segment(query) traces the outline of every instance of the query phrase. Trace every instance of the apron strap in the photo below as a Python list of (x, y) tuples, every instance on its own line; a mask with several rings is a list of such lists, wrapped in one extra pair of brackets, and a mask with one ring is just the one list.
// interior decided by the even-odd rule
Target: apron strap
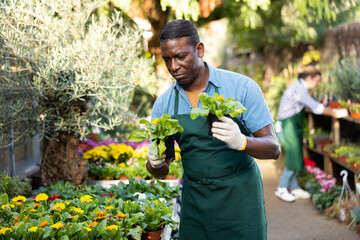
[[(175, 99), (174, 114), (174, 115), (178, 115), (178, 111), (179, 99), (179, 92), (175, 87), (175, 94), (176, 92)], [(215, 90), (215, 92), (219, 94), (219, 92), (218, 87), (214, 86)]]

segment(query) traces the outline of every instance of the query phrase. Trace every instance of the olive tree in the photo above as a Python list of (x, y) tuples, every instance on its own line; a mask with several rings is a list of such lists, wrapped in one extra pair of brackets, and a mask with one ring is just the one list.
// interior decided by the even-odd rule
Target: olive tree
[(134, 24), (125, 22), (121, 14), (117, 11), (111, 16), (97, 17), (96, 10), (104, 3), (99, 0), (17, 0), (15, 1), (0, 1), (0, 55), (1, 59), (0, 92), (0, 109), (2, 113), (0, 125), (0, 147), (7, 147), (16, 140), (20, 140), (26, 135), (39, 134), (44, 137), (43, 148), (43, 157), (41, 165), (42, 179), (45, 185), (53, 183), (60, 179), (72, 181), (77, 184), (84, 183), (86, 179), (86, 165), (76, 151), (79, 140), (87, 134), (89, 127), (101, 128), (107, 130), (135, 117), (130, 107), (136, 85), (152, 85), (155, 81), (151, 60), (142, 57), (141, 32)]

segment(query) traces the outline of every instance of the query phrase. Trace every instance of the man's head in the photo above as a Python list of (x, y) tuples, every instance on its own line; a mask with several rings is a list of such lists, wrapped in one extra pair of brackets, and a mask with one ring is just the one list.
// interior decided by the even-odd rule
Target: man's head
[(194, 23), (190, 21), (181, 19), (176, 20), (172, 21), (166, 25), (162, 31), (160, 38), (160, 43), (164, 42), (163, 41), (176, 39), (184, 37), (188, 37), (187, 40), (189, 45), (192, 45), (194, 48), (200, 42), (197, 29)]
[(312, 66), (306, 66), (300, 74), (299, 72), (299, 78), (303, 79), (308, 89), (312, 89), (319, 85), (321, 80), (321, 71), (316, 68)]
[(205, 67), (202, 58), (204, 54), (204, 46), (199, 39), (196, 26), (191, 21), (183, 20), (174, 20), (165, 26), (160, 37), (160, 45), (162, 57), (169, 72), (176, 80), (180, 84), (185, 88), (190, 87), (196, 82), (204, 80), (201, 73)]

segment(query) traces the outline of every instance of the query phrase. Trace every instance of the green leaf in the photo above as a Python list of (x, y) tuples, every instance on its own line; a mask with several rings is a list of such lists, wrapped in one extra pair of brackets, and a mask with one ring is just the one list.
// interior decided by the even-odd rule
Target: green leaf
[(3, 205), (8, 204), (8, 195), (5, 193), (4, 193), (0, 195), (0, 205)]
[(209, 114), (209, 109), (200, 109), (200, 116), (206, 118)]
[(158, 145), (159, 155), (158, 153), (159, 160), (161, 157), (162, 153), (164, 153), (166, 149), (165, 142), (164, 140), (160, 140), (159, 144)]
[(64, 235), (60, 237), (59, 240), (69, 240), (69, 237), (66, 235)]
[(190, 113), (190, 116), (192, 120), (196, 119), (200, 114), (201, 113), (201, 109), (199, 108), (193, 108)]
[(143, 124), (147, 126), (148, 127), (150, 127), (151, 123), (145, 119), (141, 119), (140, 122), (140, 124)]
[(44, 239), (45, 238), (49, 237), (51, 235), (52, 229), (51, 227), (46, 227), (44, 230), (42, 238)]
[(154, 141), (150, 143), (149, 147), (149, 151), (155, 156), (159, 155), (158, 154), (158, 150), (156, 141)]
[(216, 110), (215, 113), (215, 115), (219, 118), (223, 116), (224, 116), (222, 110)]
[(130, 134), (130, 135), (127, 140), (133, 142), (140, 142), (146, 139), (147, 135), (147, 131), (143, 130), (133, 130)]

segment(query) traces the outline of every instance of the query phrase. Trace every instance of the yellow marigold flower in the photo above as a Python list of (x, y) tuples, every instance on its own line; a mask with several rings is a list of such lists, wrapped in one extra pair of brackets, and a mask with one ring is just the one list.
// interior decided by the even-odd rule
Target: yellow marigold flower
[(6, 206), (8, 206), (12, 208), (16, 207), (12, 204), (4, 204), (6, 205), (2, 205), (1, 208), (4, 210)]
[(91, 228), (87, 227), (82, 227), (85, 229), (89, 232), (92, 231)]
[(65, 202), (68, 206), (70, 203), (69, 201), (65, 201)]
[(21, 207), (25, 205), (21, 202), (15, 202), (16, 205)]
[(12, 200), (14, 203), (20, 201), (26, 202), (24, 201), (26, 201), (26, 197), (20, 195), (18, 196), (13, 198)]
[(44, 221), (42, 222), (41, 222), (39, 226), (42, 227), (46, 226), (48, 223), (48, 221)]
[(119, 164), (119, 167), (126, 168), (126, 166), (124, 162), (123, 162)]
[(6, 235), (4, 234), (8, 231), (12, 232), (13, 230), (10, 228), (5, 227), (5, 228), (0, 229), (0, 235)]
[(58, 229), (64, 226), (64, 224), (60, 222), (57, 223), (50, 226), (50, 227)]
[(159, 201), (157, 200), (152, 201), (157, 205), (159, 204)]
[(66, 207), (64, 203), (58, 203), (54, 205), (53, 208), (55, 209), (59, 209), (64, 210)]
[(36, 210), (35, 209), (31, 209), (30, 212), (36, 212)]
[(84, 210), (83, 210), (80, 208), (75, 208), (75, 207), (71, 209), (72, 212), (76, 212), (82, 214), (83, 214)]
[(219, 98), (222, 100), (224, 100), (224, 95), (220, 95)]
[(88, 225), (88, 227), (92, 227), (97, 225), (99, 223), (95, 221), (93, 222)]
[(48, 199), (48, 198), (47, 194), (43, 193), (41, 193), (37, 195), (35, 199), (37, 201), (44, 201)]
[(118, 226), (116, 225), (111, 225), (109, 226), (104, 228), (104, 230), (110, 231), (114, 229), (117, 231), (118, 230)]
[(85, 195), (80, 198), (81, 202), (91, 202), (93, 197), (89, 195)]
[(151, 122), (154, 124), (158, 124), (159, 119), (157, 118), (153, 119)]
[(39, 229), (37, 228), (39, 227), (35, 226), (30, 228), (27, 230), (30, 232), (35, 232)]
[(106, 207), (106, 209), (114, 209), (114, 207), (113, 206), (110, 206)]

